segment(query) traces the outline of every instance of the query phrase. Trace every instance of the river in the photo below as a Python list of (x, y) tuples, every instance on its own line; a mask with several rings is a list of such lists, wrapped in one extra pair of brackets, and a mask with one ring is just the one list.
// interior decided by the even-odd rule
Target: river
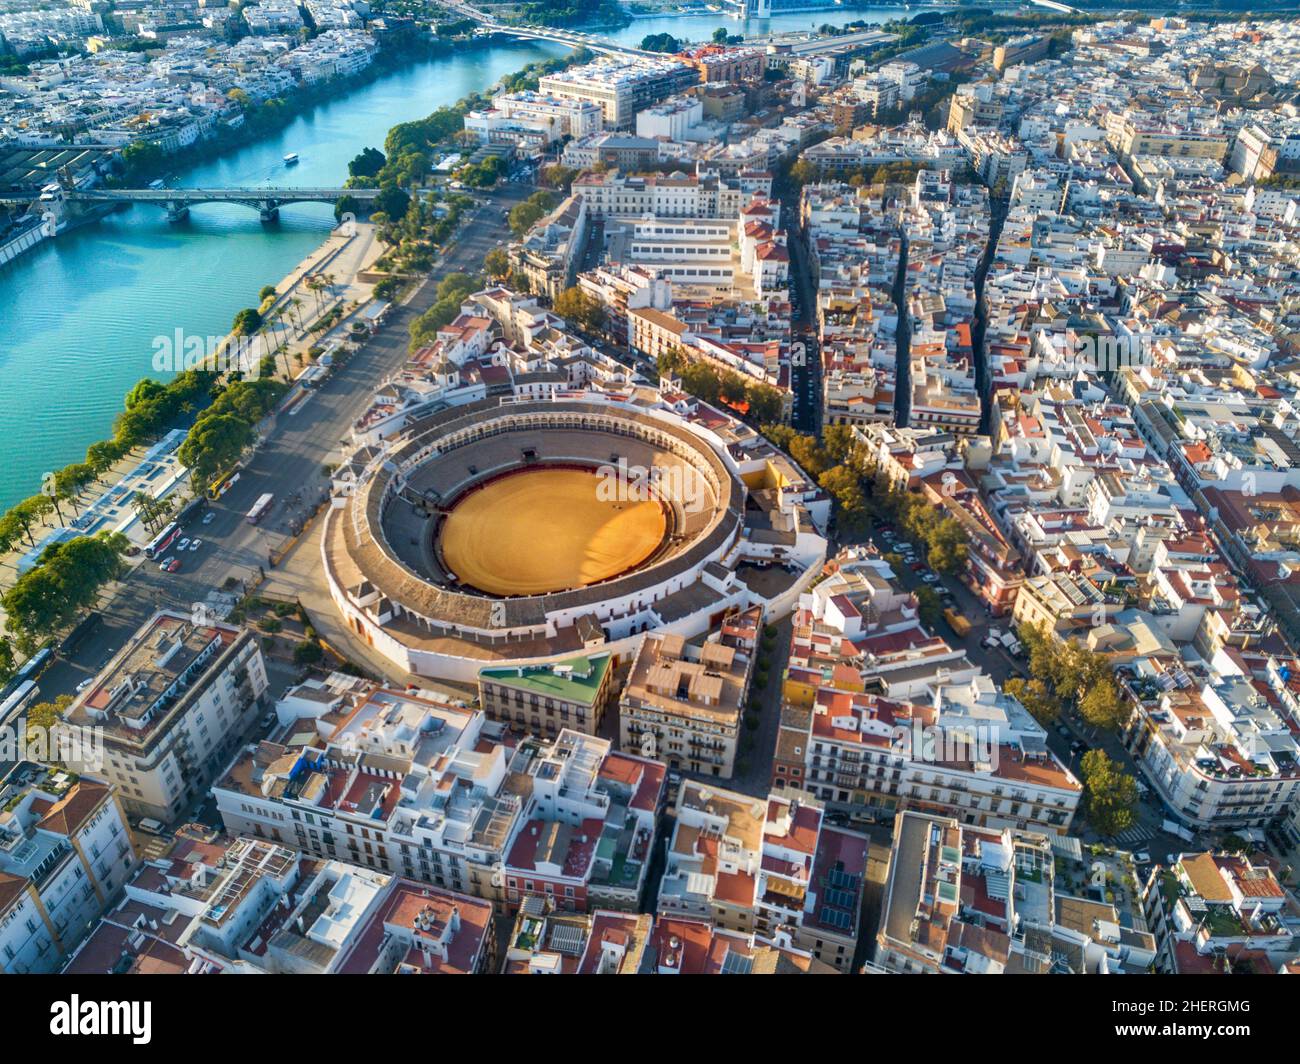
[[(80, 459), (89, 444), (108, 435), (125, 393), (141, 377), (153, 374), (154, 340), (182, 330), (186, 335), (223, 336), (239, 308), (255, 304), (259, 287), (279, 281), (319, 243), (332, 225), (332, 209), (322, 204), (283, 207), (278, 225), (263, 226), (254, 210), (234, 205), (195, 206), (187, 222), (172, 226), (159, 208), (137, 205), (49, 241), (0, 270), (0, 509), (38, 490), (43, 473)], [(180, 170), (171, 183), (179, 187), (236, 187), (279, 184), (332, 186), (345, 179), (347, 162), (365, 145), (380, 146), (391, 125), (422, 116), (471, 92), (487, 89), (502, 76), (533, 61), (563, 54), (563, 47), (519, 42), (413, 64), (311, 109), (279, 133), (204, 164)], [(742, 22), (716, 15), (638, 19), (609, 36), (636, 45), (646, 34), (669, 31), (684, 39), (704, 40), (720, 25), (749, 36), (857, 19), (883, 23), (903, 10), (879, 7), (859, 10), (841, 9)], [(299, 153), (300, 164), (287, 170), (281, 159), (288, 151)]]

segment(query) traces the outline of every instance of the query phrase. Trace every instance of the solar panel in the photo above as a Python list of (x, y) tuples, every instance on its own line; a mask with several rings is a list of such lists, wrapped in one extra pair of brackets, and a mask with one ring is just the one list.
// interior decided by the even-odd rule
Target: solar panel
[(854, 909), (856, 899), (854, 894), (844, 890), (834, 889), (827, 889), (825, 899), (828, 905), (843, 909)]
[(582, 951), (584, 940), (584, 935), (582, 929), (571, 925), (559, 924), (552, 927), (550, 938), (551, 948), (563, 953), (574, 956), (579, 955)]
[(849, 930), (853, 924), (852, 916), (848, 913), (824, 907), (821, 912), (820, 921), (824, 924), (844, 930)]
[(858, 876), (837, 868), (830, 871), (827, 878), (830, 887), (841, 888), (856, 892), (859, 882)]
[(739, 974), (746, 975), (751, 974), (753, 965), (752, 957), (738, 953), (729, 949), (722, 962), (721, 969), (721, 974)]

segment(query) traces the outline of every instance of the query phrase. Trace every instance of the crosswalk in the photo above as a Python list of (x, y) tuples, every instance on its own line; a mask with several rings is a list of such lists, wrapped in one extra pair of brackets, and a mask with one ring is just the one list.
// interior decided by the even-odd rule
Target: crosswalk
[(1153, 834), (1150, 828), (1138, 824), (1116, 835), (1114, 840), (1122, 847), (1131, 849), (1136, 847), (1152, 838)]

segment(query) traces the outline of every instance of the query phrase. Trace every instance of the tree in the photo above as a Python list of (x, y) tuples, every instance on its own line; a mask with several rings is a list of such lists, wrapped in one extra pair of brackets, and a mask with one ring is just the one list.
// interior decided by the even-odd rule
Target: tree
[(6, 683), (14, 676), (17, 666), (15, 650), (12, 640), (6, 636), (0, 638), (0, 684)]
[(1042, 681), (1037, 679), (1026, 680), (1020, 677), (1010, 677), (1002, 684), (1005, 693), (1019, 700), (1033, 717), (1041, 724), (1049, 725), (1060, 717), (1060, 702)]
[(47, 749), (50, 730), (54, 728), (61, 722), (63, 714), (72, 703), (73, 697), (67, 694), (61, 694), (52, 702), (40, 702), (29, 707), (26, 713), (26, 722), (29, 734), (34, 730), (43, 731), (47, 737)]
[(209, 413), (197, 420), (177, 452), (179, 460), (190, 469), (196, 482), (205, 484), (217, 473), (233, 464), (251, 442), (254, 435), (251, 422), (233, 413)]
[(502, 248), (494, 248), (486, 254), (484, 261), (484, 268), (489, 277), (500, 279), (507, 277), (510, 273), (511, 269), (509, 257)]
[(96, 479), (95, 470), (87, 463), (73, 463), (57, 471), (54, 476), (54, 486), (56, 498), (72, 502), (75, 516), (76, 508), (76, 500), (82, 490)]
[(130, 179), (140, 178), (156, 172), (165, 164), (166, 156), (161, 147), (154, 142), (136, 141), (123, 148), (120, 157)]
[[(818, 479), (818, 484), (834, 498), (839, 508), (839, 523), (841, 532), (861, 530), (866, 522), (865, 498), (858, 475), (846, 466), (838, 465), (825, 470)], [(937, 605), (938, 597), (929, 589), (924, 587), (923, 591), (929, 591)]]
[(640, 46), (642, 50), (666, 53), (675, 53), (681, 51), (681, 42), (669, 33), (648, 34), (643, 38)]
[(774, 387), (756, 382), (747, 388), (747, 401), (749, 405), (749, 415), (751, 419), (760, 423), (772, 420), (781, 415), (784, 405), (783, 395)]
[(373, 209), (383, 213), (392, 219), (401, 219), (407, 212), (411, 203), (411, 197), (405, 190), (395, 185), (391, 185), (380, 190), (373, 202)]
[(523, 237), (534, 224), (554, 208), (555, 204), (554, 196), (546, 191), (539, 191), (514, 207), (509, 213), (508, 223), (512, 232), (518, 237)]
[(1107, 677), (1101, 681), (1088, 685), (1079, 701), (1079, 711), (1084, 720), (1092, 726), (1110, 731), (1119, 729), (1130, 716), (1131, 707), (1113, 678)]
[(130, 543), (121, 533), (102, 532), (92, 536), (84, 536), (51, 545), (42, 552), (35, 566), (20, 576), (0, 600), (7, 615), (6, 628), (19, 636), (19, 646), (25, 649), (70, 622), (94, 604), (102, 587), (121, 575), (123, 565), (121, 556)]
[(790, 166), (788, 173), (790, 181), (798, 187), (816, 181), (818, 174), (816, 167), (807, 160), (799, 159)]
[(942, 604), (938, 595), (931, 587), (921, 586), (915, 592), (918, 604), (918, 617), (927, 628), (934, 629), (942, 615)]
[(351, 178), (367, 178), (376, 176), (385, 165), (387, 160), (383, 152), (373, 147), (366, 147), (348, 163), (348, 171)]
[(295, 645), (293, 656), (296, 664), (313, 664), (322, 660), (323, 654), (321, 646), (314, 640), (303, 640)]
[(604, 327), (606, 316), (605, 308), (597, 299), (580, 288), (575, 286), (566, 289), (557, 296), (554, 302), (554, 309), (557, 314), (588, 332), (597, 332)]
[(119, 460), (123, 457), (129, 448), (121, 444), (118, 440), (99, 441), (92, 444), (87, 448), (86, 461), (95, 471), (98, 476), (106, 472)]
[(555, 164), (541, 169), (539, 176), (539, 183), (549, 188), (567, 191), (580, 171), (559, 164)]
[(1092, 749), (1081, 759), (1081, 769), (1085, 790), (1086, 809), (1089, 822), (1100, 835), (1111, 837), (1135, 825), (1138, 794), (1135, 779), (1120, 769), (1119, 765), (1100, 749)]
[(943, 574), (955, 574), (965, 567), (968, 553), (967, 536), (959, 522), (952, 518), (943, 518), (935, 526), (927, 541), (928, 549), (927, 556), (930, 566), (937, 572)]
[(232, 332), (239, 336), (252, 336), (261, 328), (263, 321), (260, 311), (256, 308), (244, 308), (236, 314), (232, 324)]

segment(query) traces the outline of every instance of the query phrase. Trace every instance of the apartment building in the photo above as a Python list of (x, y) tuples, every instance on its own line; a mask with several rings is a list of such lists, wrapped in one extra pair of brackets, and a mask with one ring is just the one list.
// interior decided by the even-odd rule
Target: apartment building
[(984, 129), (997, 129), (1002, 120), (1004, 110), (1002, 100), (992, 92), (991, 86), (987, 82), (968, 87), (962, 86), (951, 98), (946, 130), (954, 135), (969, 127), (976, 127)]
[(484, 974), (496, 970), (497, 954), (493, 904), (337, 860), (322, 861), (263, 839), (201, 836), (186, 832), (174, 838), (171, 850), (145, 864), (126, 886), (122, 900), (100, 922), (63, 970), (69, 974)]
[(648, 215), (663, 218), (731, 219), (736, 217), (755, 199), (770, 207), (773, 219), (778, 217), (779, 206), (769, 202), (772, 180), (771, 173), (747, 171), (724, 177), (712, 172), (690, 175), (680, 171), (669, 174), (629, 175), (615, 169), (610, 171), (585, 173), (573, 181), (573, 193), (581, 194), (593, 219), (638, 218)]
[(603, 113), (599, 105), (594, 102), (579, 99), (550, 97), (536, 92), (522, 91), (510, 93), (500, 93), (493, 97), (493, 108), (507, 118), (537, 120), (556, 123), (560, 135), (577, 139), (602, 131)]
[(102, 735), (103, 762), (75, 761), (68, 765), (75, 771), (90, 771), (112, 784), (128, 813), (172, 823), (208, 791), (208, 785), (228, 761), (236, 743), (265, 704), (268, 681), (260, 644), (251, 631), (224, 624), (194, 624), (188, 615), (163, 610), (147, 621), (63, 713), (65, 728), (79, 732), (75, 746), (82, 751), (96, 751)]
[(654, 920), (650, 914), (598, 910), (588, 913), (575, 913), (555, 908), (542, 897), (528, 896), (521, 905), (506, 945), (502, 974), (511, 975), (568, 974), (594, 975), (629, 975), (648, 974), (651, 957), (649, 949)]
[(602, 305), (606, 312), (606, 330), (618, 344), (626, 345), (630, 343), (630, 312), (639, 309), (669, 310), (672, 305), (672, 283), (656, 271), (645, 268), (613, 264), (582, 272), (578, 277), (578, 286)]
[(673, 58), (654, 58), (638, 56), (634, 58), (618, 57), (602, 57), (587, 64), (543, 76), (537, 90), (542, 96), (595, 103), (602, 108), (604, 128), (614, 130), (631, 129), (638, 111), (695, 83), (700, 75), (694, 67)]
[(655, 922), (650, 945), (649, 973), (660, 975), (769, 975), (811, 975), (836, 974), (835, 968), (818, 960), (806, 951), (795, 948), (786, 934), (770, 941), (755, 933), (742, 933), (720, 928), (702, 920), (660, 916)]
[(619, 702), (620, 746), (660, 760), (674, 769), (726, 778), (733, 776), (742, 719), (755, 661), (755, 646), (733, 646), (714, 639), (699, 647), (687, 644), (682, 636), (670, 634), (661, 636), (647, 635), (641, 643)]
[(719, 930), (786, 942), (840, 971), (850, 971), (858, 935), (869, 842), (864, 835), (826, 825), (821, 804), (803, 797), (754, 798), (686, 780), (679, 791), (674, 832), (668, 847), (667, 863), (660, 886), (657, 925), (676, 920), (705, 920)]
[(614, 752), (610, 741), (565, 730), (551, 745), (528, 739), (515, 757), (520, 771), (526, 769), (532, 781), (531, 800), (520, 828), (509, 849), (503, 868), (505, 906), (512, 911), (529, 897), (544, 898), (550, 907), (582, 913), (594, 907), (636, 911), (647, 877), (666, 776), (665, 768), (658, 762), (631, 754)]
[(701, 83), (708, 84), (723, 82), (755, 82), (763, 79), (767, 66), (767, 54), (763, 49), (752, 47), (729, 47), (721, 45), (707, 45), (680, 53), (678, 57), (696, 69)]
[(322, 858), (340, 860), (514, 906), (532, 892), (556, 897), (565, 907), (584, 910), (593, 897), (606, 907), (627, 907), (637, 898), (666, 770), (658, 762), (612, 751), (609, 741), (562, 729), (553, 742), (531, 737), (516, 745), (499, 722), (489, 721), (484, 712), (337, 676), (324, 685), (297, 690), (277, 706), (286, 735), (281, 742), (264, 741), (243, 751), (213, 789), (226, 829), (283, 843)]
[(1142, 974), (1150, 970), (1156, 951), (1156, 938), (1145, 929), (1142, 914), (1087, 894), (1070, 894), (1070, 883), (1086, 880), (1081, 850), (1059, 848), (1051, 835), (1008, 828), (998, 831), (965, 825), (950, 817), (907, 810), (896, 818), (874, 960), (876, 965), (890, 973), (967, 974)]
[(1081, 797), (1081, 782), (1047, 749), (1045, 733), (1017, 700), (998, 690), (990, 677), (979, 673), (965, 682), (935, 685), (929, 705), (894, 700), (825, 685), (818, 689), (806, 731), (802, 734), (804, 791), (838, 807), (861, 810), (879, 818), (909, 807), (957, 816), (966, 823), (989, 827), (1009, 826), (1062, 834), (1068, 827)]
[(20, 760), (0, 782), (0, 974), (48, 974), (56, 971), (107, 905), (113, 901), (138, 860), (124, 810), (111, 789), (103, 783), (65, 770)]
[(1300, 957), (1300, 904), (1280, 883), (1272, 867), (1262, 859), (1241, 854), (1201, 852), (1177, 854), (1170, 865), (1159, 863), (1152, 868), (1142, 888), (1142, 901), (1147, 921), (1158, 942), (1157, 969), (1170, 974), (1270, 974), (1293, 969)]
[(1300, 797), (1300, 750), (1286, 714), (1257, 688), (1254, 677), (1232, 658), (1218, 655), (1215, 664), (1174, 662), (1164, 668), (1154, 661), (1144, 668), (1144, 684), (1126, 684), (1136, 704), (1124, 741), (1149, 782), (1178, 820), (1196, 830), (1238, 830), (1263, 827), (1286, 816)]
[(1223, 132), (1196, 132), (1181, 126), (1164, 124), (1156, 118), (1143, 115), (1117, 115), (1107, 125), (1107, 139), (1116, 152), (1123, 157), (1149, 156), (1199, 158), (1222, 161), (1228, 153), (1229, 139)]
[(574, 658), (557, 664), (481, 669), (478, 679), (480, 705), (489, 719), (513, 726), (519, 731), (554, 738), (565, 728), (591, 735), (598, 733), (611, 697), (613, 670), (609, 653)]

